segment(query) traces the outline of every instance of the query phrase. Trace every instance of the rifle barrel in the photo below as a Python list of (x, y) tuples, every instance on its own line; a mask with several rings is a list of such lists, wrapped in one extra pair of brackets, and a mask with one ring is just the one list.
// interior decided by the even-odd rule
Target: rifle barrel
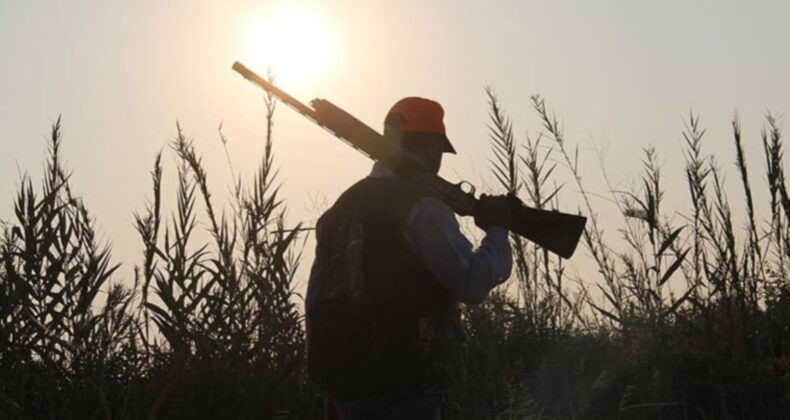
[(315, 111), (291, 96), (257, 74), (239, 62), (238, 61), (233, 64), (232, 69), (239, 73), (246, 79), (259, 86), (302, 114), (317, 123)]
[[(381, 162), (397, 173), (415, 182), (446, 202), (457, 214), (464, 216), (472, 216), (476, 211), (478, 201), (473, 192), (466, 192), (457, 184), (452, 184), (435, 174), (426, 171), (422, 163), (352, 115), (326, 100), (314, 99), (311, 103), (312, 108), (302, 103), (244, 66), (236, 61), (231, 68), (248, 80), (255, 84), (370, 158)], [(574, 251), (584, 230), (586, 217), (528, 207), (515, 196), (511, 196), (511, 231), (564, 258), (570, 258)]]

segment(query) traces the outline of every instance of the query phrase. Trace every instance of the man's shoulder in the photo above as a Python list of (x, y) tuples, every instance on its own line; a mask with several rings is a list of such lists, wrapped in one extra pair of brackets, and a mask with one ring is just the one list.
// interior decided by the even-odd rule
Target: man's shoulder
[(366, 202), (371, 190), (381, 189), (383, 187), (377, 178), (368, 176), (357, 181), (345, 189), (335, 200), (330, 207), (323, 212), (318, 221), (320, 225), (322, 220), (331, 219), (336, 213), (357, 209)]
[(366, 202), (371, 202), (368, 204), (389, 206), (396, 203), (405, 202), (413, 204), (423, 199), (426, 195), (423, 189), (415, 184), (397, 176), (385, 176), (377, 177), (369, 176), (358, 181), (346, 189), (338, 198), (333, 206), (345, 203), (350, 201), (359, 204)]
[(359, 195), (361, 191), (365, 189), (369, 181), (370, 176), (359, 180), (347, 188), (341, 193), (330, 207), (324, 213), (324, 215), (331, 212), (334, 209), (341, 206), (345, 203), (351, 201), (355, 201), (355, 197)]
[(434, 196), (426, 195), (417, 200), (412, 209), (412, 219), (423, 217), (433, 217), (439, 219), (446, 219), (450, 217), (454, 218), (454, 214), (450, 206), (444, 201)]
[(358, 181), (342, 192), (332, 205), (318, 218), (318, 226), (328, 223), (332, 224), (356, 215), (365, 218), (372, 215), (376, 220), (389, 219), (395, 219), (405, 222), (413, 219), (415, 214), (427, 212), (433, 214), (439, 219), (444, 219), (453, 212), (443, 201), (426, 195), (424, 190), (404, 179), (394, 176), (386, 177), (367, 177)]

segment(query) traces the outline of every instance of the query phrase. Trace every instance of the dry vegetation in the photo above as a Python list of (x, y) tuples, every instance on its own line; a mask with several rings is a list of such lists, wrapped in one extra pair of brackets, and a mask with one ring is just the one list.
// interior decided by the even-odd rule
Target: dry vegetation
[[(447, 394), (445, 418), (474, 419), (786, 419), (790, 392), (790, 203), (784, 179), (782, 141), (778, 121), (769, 115), (762, 136), (766, 162), (770, 215), (757, 215), (737, 119), (731, 126), (743, 196), (732, 201), (746, 205), (746, 221), (734, 221), (719, 169), (704, 151), (704, 130), (692, 115), (684, 131), (689, 203), (683, 224), (673, 224), (665, 216), (661, 172), (654, 149), (646, 148), (639, 190), (614, 194), (624, 221), (620, 227), (626, 247), (608, 243), (578, 171), (577, 153), (568, 147), (559, 124), (540, 96), (531, 99), (543, 133), (519, 143), (494, 93), (489, 90), (494, 175), (503, 188), (537, 207), (552, 208), (559, 204), (561, 189), (554, 184), (555, 171), (569, 170), (584, 198), (582, 212), (590, 218), (579, 252), (591, 255), (599, 271), (595, 278), (570, 278), (561, 260), (514, 236), (516, 292), (495, 291), (484, 304), (465, 307), (467, 380)], [(69, 176), (60, 163), (60, 121), (53, 126), (45, 177), (39, 193), (25, 177), (16, 196), (14, 219), (3, 224), (0, 258), (0, 418), (321, 418), (323, 398), (308, 382), (304, 372), (302, 319), (291, 283), (301, 255), (297, 230), (282, 230), (284, 213), (273, 168), (271, 124), (259, 169), (249, 182), (235, 179), (230, 210), (217, 212), (200, 158), (179, 129), (171, 148), (178, 157), (176, 207), (171, 214), (162, 214), (162, 157), (157, 155), (151, 175), (154, 190), (147, 206), (135, 216), (142, 243), (142, 260), (134, 270), (134, 282), (122, 282), (107, 247), (97, 243), (90, 214), (69, 187)], [(211, 237), (210, 243), (195, 243), (194, 231), (206, 225)], [(275, 105), (267, 98), (268, 119), (271, 123)]]

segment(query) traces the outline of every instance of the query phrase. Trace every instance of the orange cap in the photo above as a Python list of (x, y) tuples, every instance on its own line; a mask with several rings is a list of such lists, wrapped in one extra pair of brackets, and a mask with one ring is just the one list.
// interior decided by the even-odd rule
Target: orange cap
[(417, 97), (406, 97), (395, 103), (389, 111), (385, 120), (384, 125), (385, 132), (392, 130), (404, 132), (427, 133), (438, 134), (443, 142), (444, 152), (449, 153), (457, 153), (446, 136), (445, 124), (443, 123), (444, 111), (441, 105), (437, 102), (429, 99)]

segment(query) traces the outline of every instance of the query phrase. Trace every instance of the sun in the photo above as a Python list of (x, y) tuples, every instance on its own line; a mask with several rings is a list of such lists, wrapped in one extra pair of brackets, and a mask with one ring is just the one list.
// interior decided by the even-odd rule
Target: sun
[(321, 17), (308, 9), (284, 6), (259, 18), (252, 18), (247, 25), (247, 32), (244, 36), (246, 46), (242, 54), (241, 61), (262, 74), (271, 68), (279, 85), (300, 89), (314, 85), (329, 71), (332, 63), (333, 43), (333, 35)]

